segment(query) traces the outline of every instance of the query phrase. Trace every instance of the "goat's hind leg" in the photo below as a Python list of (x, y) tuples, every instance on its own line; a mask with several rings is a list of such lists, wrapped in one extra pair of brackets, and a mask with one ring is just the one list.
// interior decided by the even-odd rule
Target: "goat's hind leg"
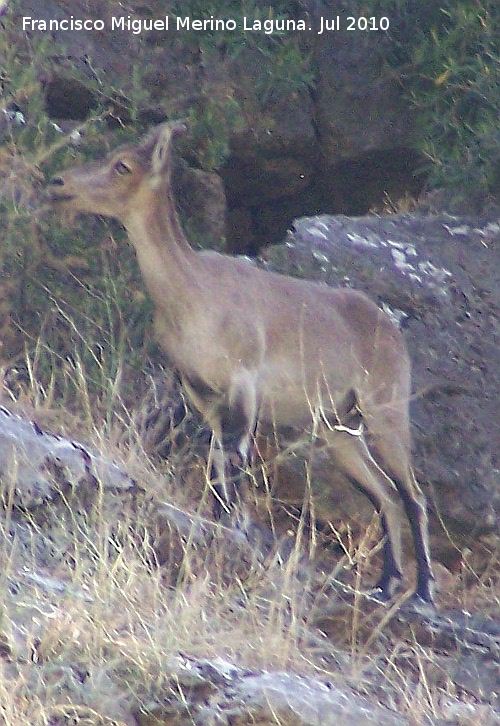
[(415, 596), (426, 603), (433, 603), (433, 592), (434, 578), (432, 569), (429, 544), (427, 507), (425, 497), (415, 477), (408, 459), (409, 446), (400, 446), (401, 428), (393, 437), (388, 426), (380, 437), (375, 438), (375, 446), (387, 473), (391, 478), (401, 498), (412, 533), (417, 567), (417, 580), (415, 592)]
[(402, 579), (402, 560), (401, 531), (404, 514), (403, 504), (394, 484), (378, 465), (371, 454), (363, 437), (344, 431), (329, 431), (326, 436), (331, 454), (336, 464), (355, 488), (363, 492), (380, 514), (382, 527), (385, 538), (383, 553), (383, 571), (381, 577), (375, 587), (375, 591), (381, 599), (388, 600), (392, 598), (394, 585)]
[(403, 504), (405, 513), (412, 533), (417, 569), (417, 581), (413, 600), (416, 605), (421, 601), (433, 605), (433, 589), (434, 581), (430, 553), (426, 499), (414, 475), (411, 465), (411, 444), (408, 413), (405, 403), (405, 395), (399, 397), (384, 404), (373, 405), (364, 408), (371, 410), (372, 415), (366, 417), (370, 440), (370, 445), (376, 453), (377, 460), (383, 470), (393, 483)]

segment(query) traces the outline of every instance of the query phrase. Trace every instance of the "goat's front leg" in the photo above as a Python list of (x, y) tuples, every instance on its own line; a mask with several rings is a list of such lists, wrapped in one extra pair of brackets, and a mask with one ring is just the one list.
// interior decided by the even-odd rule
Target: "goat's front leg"
[(219, 408), (217, 425), (214, 431), (214, 447), (212, 461), (213, 487), (215, 496), (214, 515), (218, 518), (224, 515), (233, 515), (236, 509), (243, 515), (241, 498), (239, 494), (239, 479), (248, 462), (251, 441), (256, 429), (257, 409), (255, 386), (253, 376), (245, 369), (234, 374), (227, 397)]
[(236, 443), (229, 442), (225, 436), (225, 445), (214, 435), (212, 454), (210, 478), (214, 499), (213, 517), (218, 520), (228, 518), (232, 519), (241, 508), (239, 481), (247, 462), (240, 454)]

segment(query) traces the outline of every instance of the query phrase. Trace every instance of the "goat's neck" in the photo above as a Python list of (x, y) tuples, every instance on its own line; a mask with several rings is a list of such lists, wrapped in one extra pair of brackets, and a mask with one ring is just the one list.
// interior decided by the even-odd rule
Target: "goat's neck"
[(177, 328), (197, 297), (198, 279), (197, 269), (199, 265), (196, 252), (192, 250), (182, 230), (169, 189), (163, 189), (152, 192), (129, 212), (123, 221), (137, 254), (139, 265), (149, 292), (158, 309), (164, 313), (167, 321)]

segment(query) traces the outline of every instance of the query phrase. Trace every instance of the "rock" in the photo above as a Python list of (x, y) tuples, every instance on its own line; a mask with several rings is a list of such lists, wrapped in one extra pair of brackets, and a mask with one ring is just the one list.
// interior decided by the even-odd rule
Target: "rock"
[[(413, 363), (414, 398), (411, 403), (416, 472), (430, 499), (435, 546), (445, 562), (451, 565), (464, 545), (472, 547), (481, 535), (498, 532), (500, 520), (500, 501), (498, 392), (500, 388), (500, 250), (500, 223), (497, 219), (483, 220), (445, 216), (427, 217), (407, 214), (382, 217), (372, 216), (357, 218), (321, 216), (296, 220), (284, 243), (268, 249), (262, 254), (269, 266), (282, 272), (320, 280), (331, 285), (348, 286), (363, 290), (383, 307), (404, 330)], [(442, 533), (441, 520), (448, 533)]]
[(140, 725), (176, 723), (213, 724), (242, 726), (257, 723), (263, 726), (273, 726), (278, 723), (300, 726), (340, 726), (344, 725), (359, 726), (368, 722), (384, 726), (403, 726), (409, 722), (394, 712), (357, 694), (311, 677), (298, 676), (292, 673), (244, 670), (221, 658), (196, 660), (180, 657), (172, 659), (169, 677), (183, 692), (190, 694), (190, 702), (179, 700), (165, 708), (153, 702), (136, 715)]
[[(318, 34), (314, 44), (314, 56), (317, 68), (316, 91), (316, 124), (319, 135), (329, 158), (356, 158), (367, 152), (389, 150), (397, 153), (407, 146), (414, 122), (410, 107), (404, 98), (397, 78), (380, 72), (393, 48), (393, 41), (389, 34), (381, 32), (346, 31), (349, 16), (356, 15), (351, 8), (337, 8), (340, 29)], [(315, 17), (316, 26), (320, 27), (320, 17), (328, 18), (332, 16), (331, 10), (323, 0), (317, 0), (311, 9)], [(398, 25), (397, 18), (391, 17), (392, 30)]]
[(131, 477), (110, 460), (106, 459), (82, 444), (45, 432), (34, 422), (25, 420), (0, 405), (0, 490), (3, 503), (27, 510), (33, 509), (54, 500), (60, 493), (87, 487), (95, 490), (99, 483), (106, 489), (124, 491), (133, 489), (135, 485)]
[(183, 160), (179, 158), (174, 177), (174, 185), (178, 208), (186, 230), (192, 244), (204, 247), (216, 247), (224, 235), (226, 223), (225, 215), (226, 209), (226, 199), (221, 177), (216, 174), (189, 167)]

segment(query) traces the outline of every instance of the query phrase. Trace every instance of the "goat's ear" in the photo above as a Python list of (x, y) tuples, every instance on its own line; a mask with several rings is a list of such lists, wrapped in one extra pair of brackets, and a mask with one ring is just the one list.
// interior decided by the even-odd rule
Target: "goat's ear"
[(153, 175), (160, 175), (165, 172), (167, 166), (170, 160), (172, 141), (175, 137), (187, 133), (188, 129), (188, 125), (186, 120), (179, 120), (179, 121), (164, 123), (159, 128), (156, 143), (153, 150), (152, 159), (152, 169)]

